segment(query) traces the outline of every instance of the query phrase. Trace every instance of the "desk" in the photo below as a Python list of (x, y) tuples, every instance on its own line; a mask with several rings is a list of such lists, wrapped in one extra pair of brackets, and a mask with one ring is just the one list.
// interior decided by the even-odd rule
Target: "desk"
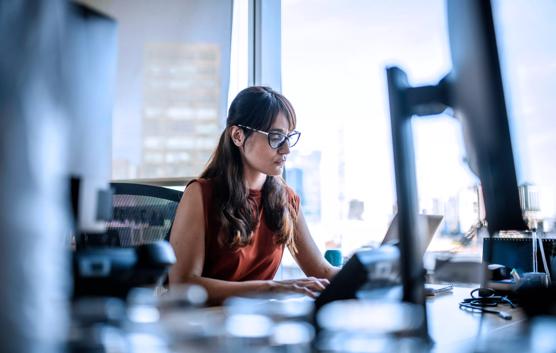
[[(467, 297), (473, 288), (454, 287), (453, 292), (432, 297), (427, 300), (427, 308), (429, 331), (431, 336), (435, 342), (432, 352), (472, 352), (477, 344), (485, 344), (494, 337), (509, 336), (515, 337), (524, 326), (525, 318), (520, 309), (513, 309), (506, 305), (499, 306), (501, 309), (512, 314), (512, 320), (505, 320), (494, 314), (485, 314), (483, 319), (482, 328), (480, 324), (481, 314), (460, 310), (457, 304)], [(477, 337), (485, 342), (477, 342)]]
[[(481, 315), (465, 311), (459, 309), (458, 303), (468, 296), (471, 288), (455, 287), (452, 292), (428, 298), (427, 305), (428, 319), (430, 334), (435, 342), (430, 351), (442, 353), (470, 353), (484, 340), (483, 348), (494, 336), (516, 337), (520, 330), (524, 325), (524, 317), (519, 309), (512, 309), (503, 304), (502, 309), (509, 312), (513, 315), (512, 320), (505, 320), (493, 314), (485, 314), (482, 325), (480, 325)], [(197, 352), (218, 351), (231, 352), (224, 328), (226, 324), (227, 314), (223, 307), (197, 309), (190, 312), (183, 312), (172, 318), (168, 323), (182, 333), (175, 333), (185, 338), (184, 334), (200, 334), (196, 340), (186, 338), (186, 342), (181, 342), (179, 346), (174, 352)], [(242, 347), (242, 353), (275, 352), (257, 340), (259, 345), (257, 349)], [(309, 346), (298, 347), (293, 351), (303, 353), (311, 352)], [(481, 336), (477, 335), (481, 327)], [(477, 337), (481, 339), (477, 343)]]

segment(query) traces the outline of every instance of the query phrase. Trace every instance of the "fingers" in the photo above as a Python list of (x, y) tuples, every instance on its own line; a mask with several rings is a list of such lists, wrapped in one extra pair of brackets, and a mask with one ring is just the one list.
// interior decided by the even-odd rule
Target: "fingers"
[(318, 290), (319, 292), (325, 289), (326, 285), (325, 283), (318, 279), (313, 277), (308, 277), (305, 282), (306, 286), (314, 290)]
[(317, 282), (321, 284), (325, 287), (330, 284), (329, 280), (324, 278), (307, 277), (305, 278), (282, 280), (278, 282), (291, 284), (296, 283), (306, 283)]
[(279, 285), (279, 289), (283, 291), (290, 291), (304, 294), (312, 298), (316, 298), (320, 292), (324, 290), (329, 283), (328, 279), (323, 279), (312, 277), (290, 280), (278, 281)]
[(315, 281), (316, 281), (322, 285), (323, 287), (323, 289), (330, 284), (329, 280), (325, 278), (321, 278), (309, 277), (310, 278)]
[(306, 295), (312, 298), (316, 298), (318, 296), (318, 292), (313, 291), (307, 287), (301, 286), (297, 284), (293, 284), (293, 291), (299, 293)]
[(313, 277), (309, 277), (307, 278), (299, 279), (295, 281), (295, 283), (299, 283), (304, 285), (315, 290), (321, 291), (325, 289), (329, 284), (329, 281), (326, 279), (322, 279)]

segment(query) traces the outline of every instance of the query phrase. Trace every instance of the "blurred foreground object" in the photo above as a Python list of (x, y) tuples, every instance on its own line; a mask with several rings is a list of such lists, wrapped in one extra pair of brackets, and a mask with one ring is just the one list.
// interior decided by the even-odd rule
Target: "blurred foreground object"
[(67, 298), (68, 288), (68, 269), (63, 235), (69, 234), (69, 211), (64, 192), (67, 180), (67, 112), (63, 103), (62, 82), (62, 47), (66, 14), (66, 3), (59, 0), (48, 1), (2, 0), (0, 4), (0, 107), (0, 185), (0, 281), (2, 285), (0, 292), (0, 328), (0, 352), (59, 352), (65, 338), (68, 322)]

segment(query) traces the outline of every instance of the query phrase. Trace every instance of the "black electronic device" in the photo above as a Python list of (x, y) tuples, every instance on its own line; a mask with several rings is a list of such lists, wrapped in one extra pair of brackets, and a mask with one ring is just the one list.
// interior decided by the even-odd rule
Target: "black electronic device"
[(498, 281), (510, 279), (512, 278), (511, 273), (511, 269), (503, 265), (499, 264), (488, 264), (488, 269), (490, 273), (490, 279), (494, 281)]
[(418, 202), (411, 118), (415, 116), (439, 114), (450, 107), (461, 122), (469, 166), (480, 178), (485, 206), (487, 227), (490, 234), (503, 230), (522, 230), (526, 228), (521, 211), (507, 114), (505, 104), (490, 0), (447, 0), (447, 17), (453, 70), (436, 85), (417, 87), (410, 86), (406, 74), (397, 67), (387, 68), (387, 74), (390, 108), (392, 137), (400, 231), (401, 269), (404, 301), (421, 305), (425, 319), (420, 332), (421, 337), (428, 338), (422, 258), (418, 249), (421, 236), (417, 220)]
[(516, 291), (518, 302), (528, 317), (530, 318), (541, 317), (556, 317), (556, 286), (552, 285), (547, 287), (539, 285), (531, 285), (520, 288)]
[(73, 256), (73, 268), (74, 286), (73, 297), (78, 298), (84, 296), (109, 296), (125, 298), (131, 289), (135, 287), (151, 287), (157, 284), (166, 275), (169, 268), (176, 261), (174, 252), (169, 243), (165, 241), (158, 241), (153, 243), (143, 244), (133, 248), (99, 247), (91, 247), (75, 252)]
[(392, 289), (401, 285), (399, 265), (399, 251), (397, 246), (385, 245), (375, 249), (363, 249), (356, 252), (345, 264), (342, 268), (331, 281), (329, 285), (322, 291), (315, 301), (315, 313), (323, 306), (335, 300), (352, 299), (360, 297), (369, 297), (378, 293), (382, 298), (384, 293), (388, 292)]
[(491, 5), (489, 1), (462, 1), (452, 0), (447, 3), (450, 46), (453, 65), (452, 70), (446, 79), (446, 89), (448, 102), (462, 126), (467, 157), (470, 168), (480, 179), (486, 214), (487, 228), (491, 235), (502, 230), (527, 230), (521, 209), (512, 148), (510, 129), (506, 108)]
[(65, 35), (63, 79), (64, 85), (64, 98), (68, 108), (70, 131), (69, 170), (71, 179), (70, 190), (74, 215), (74, 233), (104, 233), (105, 220), (111, 219), (112, 201), (109, 183), (111, 177), (112, 115), (116, 73), (117, 55), (117, 24), (115, 20), (84, 5), (69, 1)]
[[(528, 237), (509, 237), (497, 236), (499, 237), (485, 238), (483, 242), (483, 258), (487, 257), (492, 247), (492, 252), (491, 263), (501, 264), (510, 269), (515, 269), (519, 273), (530, 272), (534, 271), (533, 262), (533, 255), (531, 250), (532, 246), (532, 239)], [(538, 264), (540, 272), (550, 271), (552, 281), (556, 281), (556, 239), (550, 238), (544, 238), (542, 241), (544, 253), (546, 254), (548, 269), (544, 267), (540, 251), (535, 260)]]

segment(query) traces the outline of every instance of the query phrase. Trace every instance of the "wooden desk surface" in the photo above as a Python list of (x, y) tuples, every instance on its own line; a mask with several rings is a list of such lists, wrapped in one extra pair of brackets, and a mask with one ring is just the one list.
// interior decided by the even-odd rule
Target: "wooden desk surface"
[[(488, 340), (494, 336), (501, 334), (511, 334), (518, 333), (523, 326), (525, 318), (521, 310), (511, 308), (507, 305), (500, 305), (494, 310), (502, 310), (512, 314), (512, 320), (507, 320), (503, 319), (495, 314), (484, 314), (483, 323), (480, 324), (481, 318), (481, 314), (477, 313), (473, 313), (459, 309), (458, 304), (465, 298), (469, 297), (470, 292), (473, 288), (454, 287), (453, 292), (432, 297), (427, 300), (427, 308), (429, 332), (435, 343), (433, 351), (440, 352), (472, 352), (476, 346), (487, 342), (481, 342), (481, 340)], [(479, 336), (479, 328), (481, 331)]]

